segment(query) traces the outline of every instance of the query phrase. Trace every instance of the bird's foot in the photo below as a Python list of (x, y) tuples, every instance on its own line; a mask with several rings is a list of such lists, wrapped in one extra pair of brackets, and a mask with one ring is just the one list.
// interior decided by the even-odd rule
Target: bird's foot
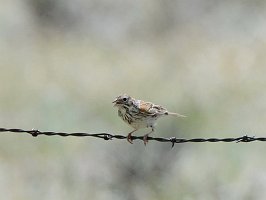
[(132, 144), (133, 144), (132, 140), (132, 136), (130, 135), (133, 133), (129, 133), (127, 137), (127, 141)]
[(148, 142), (148, 138), (149, 134), (152, 134), (150, 133), (154, 132), (154, 128), (152, 126), (152, 129), (149, 133), (145, 134), (143, 138), (144, 144), (146, 146)]
[(147, 145), (148, 141), (148, 134), (144, 135), (143, 139), (145, 147)]

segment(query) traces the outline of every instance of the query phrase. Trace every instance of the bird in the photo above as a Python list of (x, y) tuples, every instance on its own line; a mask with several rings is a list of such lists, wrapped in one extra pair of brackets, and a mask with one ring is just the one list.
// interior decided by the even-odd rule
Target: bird
[(143, 139), (145, 147), (148, 142), (148, 136), (155, 131), (156, 120), (164, 116), (168, 116), (185, 117), (187, 116), (179, 114), (178, 113), (170, 112), (165, 108), (159, 105), (157, 105), (151, 102), (147, 102), (142, 100), (138, 100), (126, 94), (122, 94), (122, 95), (117, 96), (112, 103), (114, 104), (113, 106), (118, 108), (118, 116), (126, 123), (131, 126), (134, 130), (127, 134), (127, 141), (132, 144), (133, 144), (132, 139), (132, 134), (140, 129), (145, 128), (151, 128), (151, 131), (144, 135)]

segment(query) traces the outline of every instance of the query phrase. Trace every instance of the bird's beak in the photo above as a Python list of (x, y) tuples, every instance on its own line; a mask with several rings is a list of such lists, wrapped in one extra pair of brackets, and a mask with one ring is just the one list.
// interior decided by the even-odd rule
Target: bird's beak
[(111, 103), (115, 104), (113, 105), (116, 106), (118, 98), (117, 100), (117, 98)]

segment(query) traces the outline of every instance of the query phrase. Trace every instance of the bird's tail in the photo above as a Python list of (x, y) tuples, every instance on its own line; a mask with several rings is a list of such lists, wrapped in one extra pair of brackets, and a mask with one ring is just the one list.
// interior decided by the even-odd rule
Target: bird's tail
[(172, 115), (178, 117), (185, 117), (187, 116), (183, 115), (177, 113), (169, 112), (164, 113), (167, 115)]

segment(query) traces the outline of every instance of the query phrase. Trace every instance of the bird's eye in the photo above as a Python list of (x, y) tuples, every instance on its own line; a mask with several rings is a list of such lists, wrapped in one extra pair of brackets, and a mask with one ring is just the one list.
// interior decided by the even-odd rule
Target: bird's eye
[(124, 97), (123, 100), (124, 102), (127, 101), (127, 98)]

